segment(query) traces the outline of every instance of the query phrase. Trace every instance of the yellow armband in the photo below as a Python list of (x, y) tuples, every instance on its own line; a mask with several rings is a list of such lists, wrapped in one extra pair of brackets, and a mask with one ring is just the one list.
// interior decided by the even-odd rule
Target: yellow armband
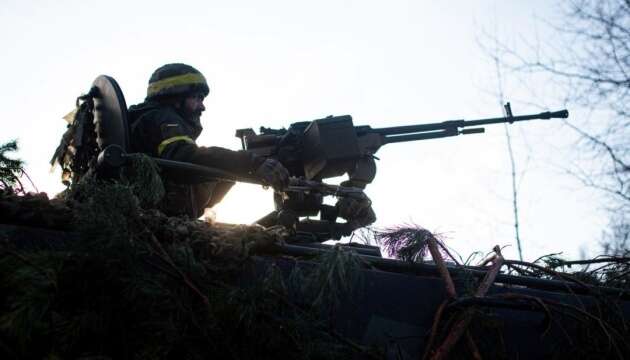
[(191, 138), (187, 136), (175, 136), (170, 138), (166, 139), (159, 144), (158, 146), (157, 153), (159, 157), (161, 154), (168, 145), (175, 142), (180, 141), (184, 141), (195, 145), (195, 141)]

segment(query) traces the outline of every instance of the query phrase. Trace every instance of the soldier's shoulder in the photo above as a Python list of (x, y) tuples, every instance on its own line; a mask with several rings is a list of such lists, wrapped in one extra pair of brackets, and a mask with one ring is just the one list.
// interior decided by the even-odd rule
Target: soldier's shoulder
[(136, 121), (141, 122), (145, 125), (151, 124), (158, 126), (164, 123), (181, 123), (183, 119), (172, 107), (153, 102), (147, 102), (131, 106), (128, 111), (131, 123), (135, 123)]

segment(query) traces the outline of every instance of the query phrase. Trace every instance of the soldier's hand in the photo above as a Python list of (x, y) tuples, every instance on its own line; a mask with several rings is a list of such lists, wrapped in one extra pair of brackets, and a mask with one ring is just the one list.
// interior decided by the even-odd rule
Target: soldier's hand
[(285, 189), (289, 184), (289, 179), (290, 175), (287, 169), (278, 161), (274, 159), (269, 158), (264, 161), (258, 168), (254, 174), (262, 181), (264, 185), (273, 187), (277, 191), (281, 191)]
[(336, 206), (338, 211), (338, 215), (347, 221), (347, 225), (351, 232), (352, 230), (372, 224), (376, 221), (376, 216), (371, 206), (371, 201), (367, 197), (364, 199), (359, 199), (348, 197), (343, 197), (337, 202)]
[(366, 209), (370, 207), (371, 203), (369, 199), (358, 199), (350, 197), (343, 197), (338, 200), (336, 206), (338, 210), (338, 215), (344, 219), (349, 220), (354, 219), (361, 216)]

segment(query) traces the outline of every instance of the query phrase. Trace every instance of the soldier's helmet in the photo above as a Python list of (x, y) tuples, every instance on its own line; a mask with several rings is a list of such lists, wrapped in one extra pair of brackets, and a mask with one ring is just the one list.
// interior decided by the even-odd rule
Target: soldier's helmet
[(146, 99), (149, 100), (169, 96), (185, 95), (199, 92), (207, 96), (209, 92), (209, 87), (205, 78), (199, 71), (192, 66), (180, 63), (165, 64), (154, 71), (150, 78), (148, 86)]

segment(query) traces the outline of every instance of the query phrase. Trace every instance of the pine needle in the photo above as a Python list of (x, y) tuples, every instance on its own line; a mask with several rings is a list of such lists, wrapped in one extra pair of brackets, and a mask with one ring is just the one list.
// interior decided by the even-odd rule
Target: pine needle
[(428, 230), (418, 226), (401, 226), (403, 227), (391, 228), (380, 231), (374, 231), (376, 242), (383, 246), (387, 254), (403, 261), (414, 262), (423, 262), (429, 251), (427, 239), (435, 239), (442, 249), (445, 247), (440, 238)]

